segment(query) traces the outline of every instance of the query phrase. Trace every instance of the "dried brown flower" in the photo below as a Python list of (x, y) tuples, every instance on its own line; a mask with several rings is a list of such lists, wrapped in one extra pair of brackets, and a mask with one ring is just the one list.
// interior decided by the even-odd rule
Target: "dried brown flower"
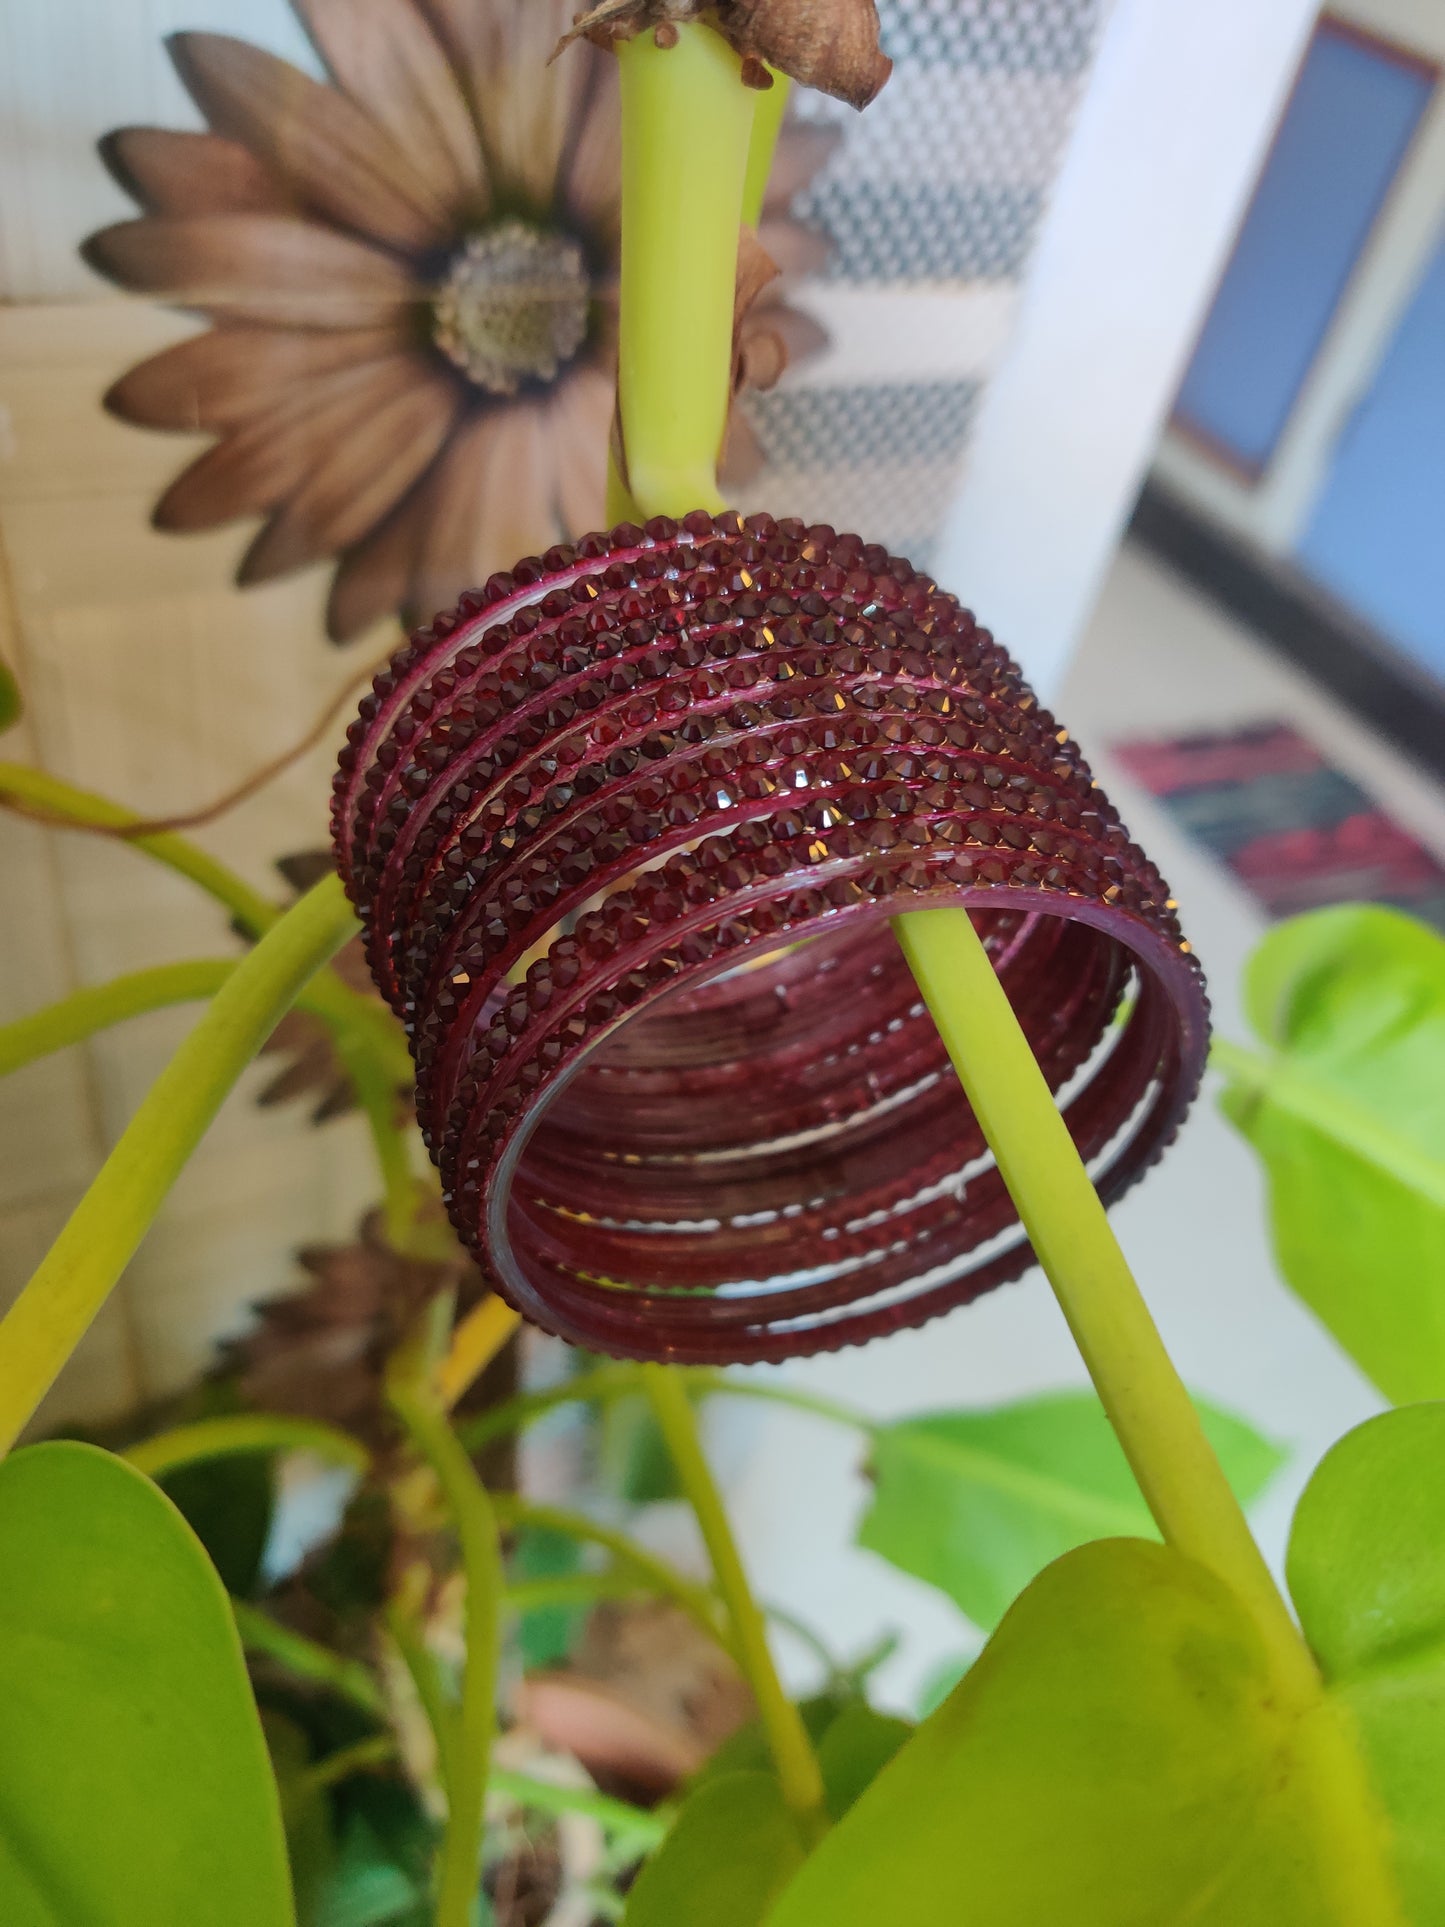
[[(603, 521), (606, 450), (612, 403), (619, 199), (619, 136), (614, 61), (591, 48), (550, 68), (546, 59), (571, 14), (568, 0), (292, 0), (332, 79), (328, 86), (245, 41), (202, 32), (173, 35), (170, 52), (210, 132), (123, 128), (101, 143), (108, 165), (145, 211), (89, 238), (85, 258), (113, 281), (207, 315), (212, 327), (130, 370), (106, 396), (111, 411), (139, 425), (218, 436), (159, 499), (153, 518), (163, 529), (200, 531), (259, 513), (266, 519), (238, 568), (241, 585), (262, 582), (330, 556), (339, 558), (327, 608), (328, 633), (344, 642), (387, 613), (420, 620), (515, 559)], [(784, 267), (806, 250), (797, 230), (765, 243)]]
[(745, 82), (765, 88), (771, 85), (769, 66), (799, 82), (863, 108), (877, 95), (892, 71), (892, 62), (881, 52), (876, 0), (603, 0), (580, 15), (561, 45), (583, 35), (597, 44), (651, 30), (662, 47), (675, 43), (677, 23), (702, 19), (715, 27), (743, 58)]

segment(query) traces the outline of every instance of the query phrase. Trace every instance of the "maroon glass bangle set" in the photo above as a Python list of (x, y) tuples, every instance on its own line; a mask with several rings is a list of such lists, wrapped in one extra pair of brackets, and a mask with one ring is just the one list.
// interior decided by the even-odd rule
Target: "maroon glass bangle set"
[(1130, 841), (1074, 745), (1027, 689), (1010, 658), (949, 594), (877, 545), (792, 521), (700, 513), (612, 531), (519, 563), (412, 638), (375, 682), (339, 760), (333, 821), (340, 872), (365, 924), (377, 984), (407, 1026), (417, 1067), (418, 1112), (457, 1230), (502, 1294), (539, 1325), (602, 1352), (689, 1362), (776, 1358), (840, 1345), (920, 1322), (1023, 1272), (1032, 1253), (886, 919), (924, 906), (967, 905), (1105, 1200), (1115, 1198), (1169, 1142), (1199, 1083), (1208, 1035), (1203, 983), (1157, 870)]

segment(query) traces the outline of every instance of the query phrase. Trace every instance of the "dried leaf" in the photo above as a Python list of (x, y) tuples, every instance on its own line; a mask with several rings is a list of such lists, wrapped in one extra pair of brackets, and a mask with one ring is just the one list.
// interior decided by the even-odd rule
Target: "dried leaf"
[(602, 0), (578, 19), (557, 50), (581, 35), (602, 46), (651, 30), (662, 47), (673, 43), (678, 24), (705, 18), (743, 58), (745, 83), (762, 87), (771, 85), (768, 67), (861, 109), (875, 98), (893, 69), (879, 45), (879, 19), (875, 0), (717, 0), (710, 6), (703, 0)]

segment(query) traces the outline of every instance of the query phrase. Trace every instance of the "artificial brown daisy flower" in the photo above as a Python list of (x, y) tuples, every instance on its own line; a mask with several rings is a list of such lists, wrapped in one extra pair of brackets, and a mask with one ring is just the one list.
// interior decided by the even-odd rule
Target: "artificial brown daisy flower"
[[(260, 513), (266, 518), (237, 570), (243, 587), (337, 556), (327, 611), (328, 634), (344, 642), (387, 613), (421, 620), (520, 555), (601, 525), (612, 405), (619, 201), (619, 130), (614, 59), (585, 43), (550, 67), (547, 59), (571, 19), (572, 0), (291, 0), (332, 80), (329, 86), (241, 39), (191, 31), (172, 36), (168, 49), (210, 132), (123, 128), (100, 143), (108, 166), (145, 211), (88, 239), (84, 257), (112, 281), (209, 316), (212, 327), (128, 371), (105, 397), (110, 410), (136, 424), (219, 436), (160, 497), (153, 519), (164, 530), (202, 530)], [(783, 270), (817, 263), (817, 240), (776, 213), (828, 151), (817, 129), (786, 135), (760, 240)], [(774, 303), (757, 323), (772, 338), (787, 338)]]

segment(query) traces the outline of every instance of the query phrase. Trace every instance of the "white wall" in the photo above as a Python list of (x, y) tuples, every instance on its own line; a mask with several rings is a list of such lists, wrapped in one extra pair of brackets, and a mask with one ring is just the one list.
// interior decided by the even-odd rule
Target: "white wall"
[(1308, 0), (1116, 0), (1025, 292), (1023, 311), (1012, 348), (986, 397), (963, 488), (955, 501), (938, 563), (941, 579), (968, 601), (1015, 653), (1046, 697), (1059, 681), (1135, 499), (1316, 9)]

